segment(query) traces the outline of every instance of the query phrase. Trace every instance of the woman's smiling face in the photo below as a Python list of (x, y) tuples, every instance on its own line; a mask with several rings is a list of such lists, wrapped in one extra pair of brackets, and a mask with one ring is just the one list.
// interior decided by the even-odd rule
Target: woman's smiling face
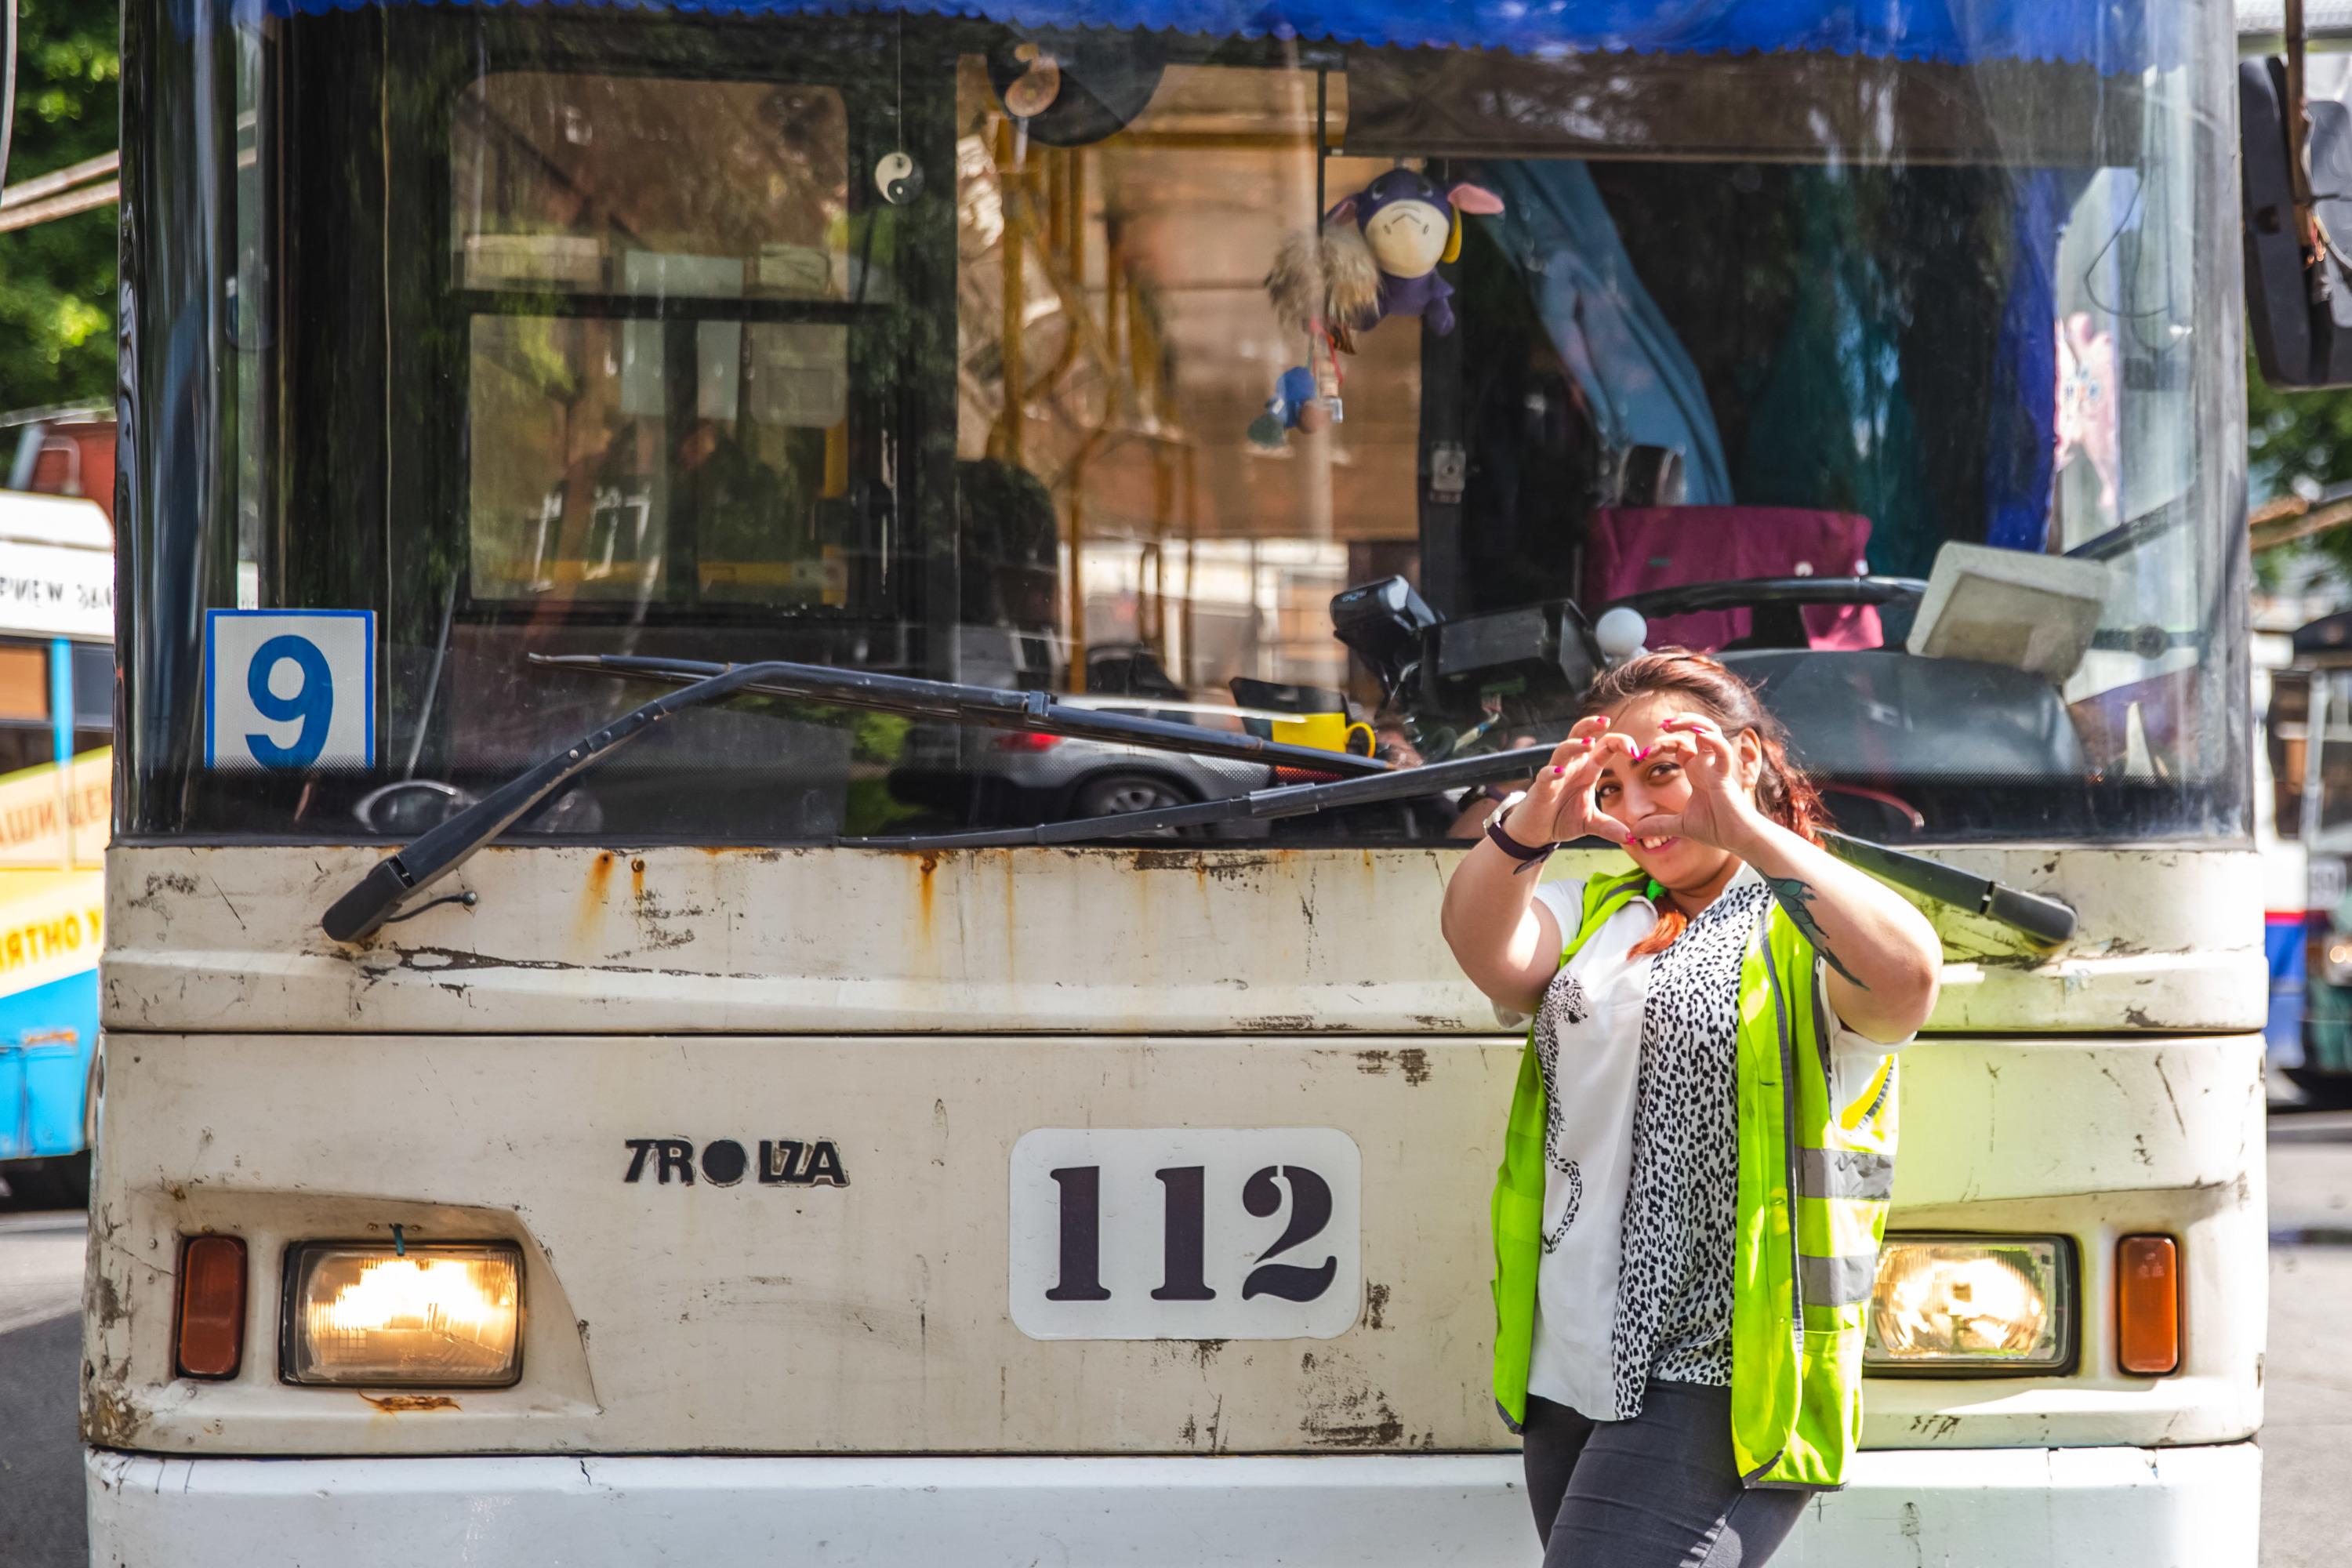
[[(1655, 754), (1656, 744), (1670, 732), (1662, 727), (1665, 721), (1690, 710), (1689, 697), (1675, 692), (1637, 698), (1609, 716), (1611, 731), (1632, 740), (1637, 755), (1611, 754), (1593, 793), (1598, 808), (1631, 829), (1651, 816), (1682, 814), (1692, 795), (1692, 783), (1678, 757)], [(1636, 837), (1625, 847), (1637, 864), (1668, 889), (1702, 888), (1722, 876), (1729, 851), (1680, 837)], [(1735, 737), (1746, 784), (1752, 792), (1761, 763), (1761, 751), (1752, 732)]]

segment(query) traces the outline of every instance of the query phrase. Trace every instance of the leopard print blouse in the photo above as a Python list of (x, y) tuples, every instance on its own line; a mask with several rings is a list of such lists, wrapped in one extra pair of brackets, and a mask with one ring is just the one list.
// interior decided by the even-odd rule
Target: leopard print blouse
[[(1747, 942), (1771, 894), (1760, 879), (1748, 875), (1735, 879), (1670, 948), (1648, 962), (1630, 1116), (1630, 1168), (1622, 1178), (1622, 1209), (1598, 1218), (1619, 1226), (1618, 1270), (1608, 1353), (1611, 1409), (1583, 1409), (1593, 1420), (1630, 1419), (1640, 1413), (1650, 1379), (1728, 1385), (1737, 1195), (1736, 1037), (1739, 969)], [(1554, 1255), (1586, 1207), (1587, 1177), (1564, 1130), (1559, 1057), (1562, 1034), (1586, 1023), (1593, 1005), (1576, 973), (1563, 966), (1548, 988), (1536, 1020), (1535, 1037), (1549, 1110), (1546, 1136), (1549, 1208), (1556, 1217), (1542, 1237), (1545, 1256)], [(1555, 914), (1575, 919), (1565, 900)]]
[(1656, 960), (1643, 1016), (1630, 1183), (1622, 1223), (1618, 1310), (1612, 1342), (1617, 1403), (1627, 1418), (1640, 1412), (1644, 1384), (1651, 1379), (1727, 1386), (1730, 1384), (1738, 1171), (1736, 1044), (1739, 970), (1747, 942), (1771, 892), (1759, 879), (1728, 886)]

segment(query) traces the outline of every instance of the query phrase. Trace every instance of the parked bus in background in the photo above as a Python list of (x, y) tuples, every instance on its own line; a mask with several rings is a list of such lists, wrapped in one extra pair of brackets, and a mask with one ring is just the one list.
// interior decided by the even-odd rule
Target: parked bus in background
[(2294, 1087), (2317, 1103), (2352, 1104), (2352, 902), (2347, 901), (2346, 869), (2352, 854), (2352, 611), (2313, 620), (2292, 634), (2292, 667), (2273, 677), (2269, 726), (2277, 738), (2267, 746), (2271, 765), (2294, 777), (2293, 794), (2280, 791), (2282, 815), (2292, 807), (2305, 863), (2307, 917), (2303, 997), (2291, 1049), (2273, 1039), (2273, 1058)]
[[(1919, 897), (1947, 943), (1942, 1001), (1926, 1034), (1851, 1109), (1902, 1122), (1885, 1252), (1780, 1258), (1818, 1353), (1860, 1356), (1868, 1389), (1849, 1487), (1807, 1514), (1790, 1563), (2254, 1563), (2264, 1300), (2262, 879), (2252, 837), (2242, 338), (2231, 13), (2219, 0), (1433, 7), (1389, 0), (458, 5), (318, 0), (213, 9), (130, 0), (124, 14), (121, 766), (104, 986), (109, 1058), (81, 1405), (97, 1562), (732, 1560), (1195, 1564), (1533, 1562), (1517, 1453), (1490, 1400), (1489, 1192), (1523, 1045), (1454, 969), (1436, 928), (1458, 820), (1563, 731), (1599, 664), (1645, 642), (1717, 649), (1783, 720), (1860, 860)], [(1032, 768), (1042, 738), (1272, 769), (1228, 788), (1189, 763), (1105, 801)], [(1622, 864), (1587, 846), (1547, 868), (1573, 878)]]
[(2264, 917), (2264, 948), (2271, 982), (2264, 1032), (2270, 1068), (2284, 1081), (2304, 1063), (2304, 1017), (2312, 933), (2309, 870), (2303, 819), (2307, 769), (2311, 679), (2309, 669), (2294, 667), (2294, 628), (2271, 625), (2263, 598), (2257, 595), (2250, 636), (2253, 711), (2261, 716), (2261, 742), (2253, 749), (2252, 813), (2255, 846), (2261, 859)]
[(89, 500), (0, 490), (0, 1180), (20, 1196), (79, 1204), (87, 1194), (101, 1075), (98, 1026), (98, 959), (103, 928), (102, 861), (110, 819), (113, 590), (112, 533), (104, 511)]

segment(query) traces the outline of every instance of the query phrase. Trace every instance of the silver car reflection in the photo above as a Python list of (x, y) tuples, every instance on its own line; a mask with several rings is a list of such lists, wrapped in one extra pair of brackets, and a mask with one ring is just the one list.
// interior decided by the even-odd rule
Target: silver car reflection
[[(933, 723), (913, 725), (887, 782), (893, 796), (903, 802), (949, 812), (975, 825), (997, 826), (1079, 819), (1235, 796), (1276, 783), (1274, 768), (1266, 764), (1094, 741)], [(1225, 704), (1196, 703), (1160, 698), (1074, 696), (1060, 700), (1073, 705), (1239, 732), (1245, 721), (1277, 718)]]

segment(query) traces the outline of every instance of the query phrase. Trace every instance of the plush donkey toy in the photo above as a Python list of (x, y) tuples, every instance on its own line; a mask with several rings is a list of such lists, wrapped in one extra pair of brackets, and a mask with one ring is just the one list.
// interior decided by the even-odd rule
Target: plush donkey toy
[(1463, 213), (1496, 214), (1505, 210), (1501, 198), (1477, 185), (1461, 183), (1443, 191), (1419, 171), (1399, 166), (1331, 208), (1318, 234), (1297, 235), (1286, 240), (1265, 283), (1279, 317), (1291, 329), (1311, 333), (1319, 326), (1342, 352), (1353, 352), (1353, 336), (1389, 316), (1421, 316), (1438, 335), (1449, 334), (1454, 327), (1451, 286), (1435, 271), (1439, 264), (1455, 259), (1460, 251)]

